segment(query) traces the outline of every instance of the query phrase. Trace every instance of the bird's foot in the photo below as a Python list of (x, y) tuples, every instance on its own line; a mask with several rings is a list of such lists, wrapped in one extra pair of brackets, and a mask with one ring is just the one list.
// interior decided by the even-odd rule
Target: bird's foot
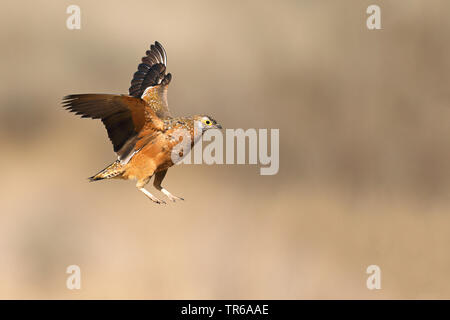
[(162, 200), (159, 199), (153, 195), (145, 189), (143, 188), (138, 189), (145, 194), (149, 199), (158, 204), (166, 204), (166, 202)]
[(163, 200), (159, 199), (155, 197), (149, 199), (158, 204), (168, 204)]
[(168, 191), (166, 189), (162, 188), (161, 191), (163, 193), (173, 202), (175, 202), (177, 200), (184, 200), (183, 198), (175, 196), (176, 195), (173, 195)]

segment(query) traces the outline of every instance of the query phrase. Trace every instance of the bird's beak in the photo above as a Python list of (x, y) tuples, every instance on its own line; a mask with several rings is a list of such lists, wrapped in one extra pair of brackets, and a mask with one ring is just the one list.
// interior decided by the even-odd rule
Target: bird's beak
[(217, 123), (216, 125), (215, 123), (215, 128), (220, 129), (222, 129), (222, 126), (221, 125)]

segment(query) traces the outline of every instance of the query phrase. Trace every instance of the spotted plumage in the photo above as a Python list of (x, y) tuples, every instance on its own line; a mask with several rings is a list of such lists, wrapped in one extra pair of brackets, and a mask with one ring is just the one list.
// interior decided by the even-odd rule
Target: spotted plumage
[(169, 111), (167, 97), (167, 90), (172, 77), (170, 73), (166, 74), (167, 58), (166, 52), (159, 42), (155, 42), (146, 53), (133, 76), (129, 90), (129, 95), (97, 94), (81, 94), (69, 95), (63, 98), (63, 105), (66, 109), (79, 115), (83, 118), (101, 119), (107, 131), (109, 138), (118, 157), (116, 161), (89, 179), (93, 181), (108, 179), (137, 179), (136, 187), (156, 203), (166, 203), (147, 191), (144, 187), (154, 175), (154, 186), (171, 200), (183, 199), (173, 195), (161, 186), (168, 169), (175, 164), (174, 154), (179, 157), (184, 157), (193, 145), (206, 130), (222, 128), (211, 116), (199, 115), (187, 117), (173, 117)]

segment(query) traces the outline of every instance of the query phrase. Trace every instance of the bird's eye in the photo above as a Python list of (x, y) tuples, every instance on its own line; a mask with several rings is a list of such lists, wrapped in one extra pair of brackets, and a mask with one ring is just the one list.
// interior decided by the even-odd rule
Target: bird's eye
[(206, 120), (205, 122), (208, 126), (209, 124), (210, 126), (211, 122), (210, 120)]

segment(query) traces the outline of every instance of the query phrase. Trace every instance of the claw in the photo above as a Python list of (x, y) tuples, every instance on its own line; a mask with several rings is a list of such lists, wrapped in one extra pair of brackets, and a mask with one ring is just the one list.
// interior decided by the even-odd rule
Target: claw
[(168, 196), (169, 199), (174, 202), (177, 200), (181, 200), (185, 201), (184, 200), (183, 198), (172, 195)]
[(153, 199), (151, 199), (152, 201), (158, 204), (168, 204), (163, 200), (161, 200), (157, 198)]

